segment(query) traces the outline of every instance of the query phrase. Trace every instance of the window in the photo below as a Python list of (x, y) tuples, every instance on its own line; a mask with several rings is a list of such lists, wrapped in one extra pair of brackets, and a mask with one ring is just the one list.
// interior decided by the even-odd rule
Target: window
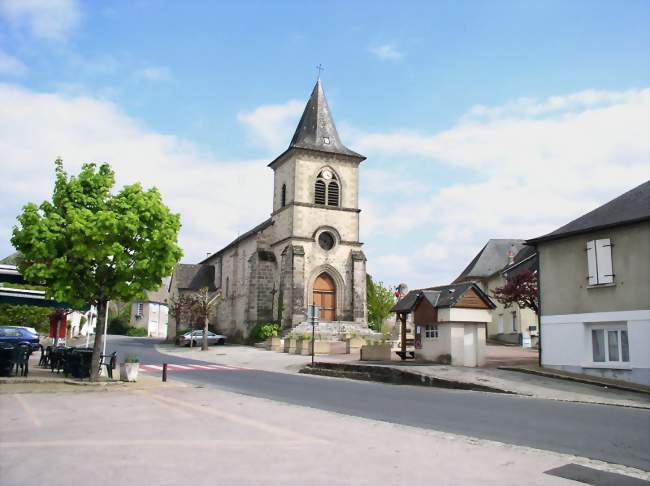
[(324, 168), (318, 175), (315, 183), (314, 200), (315, 204), (331, 206), (340, 206), (340, 187), (338, 179), (335, 173), (330, 168)]
[(627, 329), (618, 327), (619, 328), (608, 327), (599, 327), (591, 329), (591, 337), (592, 359), (594, 363), (630, 362), (628, 336)]
[(285, 207), (286, 203), (286, 184), (283, 184), (281, 190), (281, 207)]
[(226, 280), (225, 297), (227, 298), (229, 295), (229, 277), (227, 277)]
[(587, 254), (588, 277), (588, 282), (589, 286), (614, 283), (614, 275), (613, 271), (610, 239), (600, 239), (598, 240), (592, 240), (587, 242), (586, 250)]
[(425, 338), (428, 339), (437, 339), (439, 334), (438, 333), (438, 325), (434, 325), (430, 324), (425, 326)]
[(512, 319), (512, 331), (513, 333), (517, 332), (517, 315), (515, 311), (513, 311), (512, 313), (511, 311)]
[(136, 313), (135, 311), (136, 318), (139, 318), (143, 316), (144, 304), (140, 302), (139, 302), (137, 303), (136, 304)]
[(335, 238), (330, 232), (324, 231), (319, 235), (318, 240), (319, 245), (323, 250), (328, 251), (334, 247), (335, 243)]

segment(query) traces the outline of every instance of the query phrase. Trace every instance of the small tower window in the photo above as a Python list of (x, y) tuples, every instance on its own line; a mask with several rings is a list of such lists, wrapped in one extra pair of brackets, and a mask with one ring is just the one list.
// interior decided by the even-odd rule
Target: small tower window
[(283, 184), (281, 190), (281, 207), (285, 207), (286, 203), (286, 184)]
[(331, 206), (340, 206), (340, 188), (338, 179), (335, 173), (330, 168), (324, 168), (318, 175), (315, 185), (314, 202), (317, 204)]

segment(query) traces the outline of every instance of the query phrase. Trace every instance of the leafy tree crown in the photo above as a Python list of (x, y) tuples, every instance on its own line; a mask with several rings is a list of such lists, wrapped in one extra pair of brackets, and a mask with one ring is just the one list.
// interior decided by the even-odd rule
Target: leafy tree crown
[(11, 243), (24, 255), (19, 267), (27, 281), (46, 285), (48, 296), (75, 306), (98, 303), (116, 299), (129, 301), (159, 286), (163, 277), (169, 275), (182, 254), (176, 240), (180, 227), (180, 215), (172, 213), (163, 203), (156, 187), (145, 191), (139, 183), (126, 186), (115, 194), (110, 193), (115, 181), (114, 172), (108, 164), (84, 164), (78, 176), (70, 176), (64, 171), (62, 160), (55, 161), (55, 182), (52, 201), (45, 201), (39, 206), (32, 203), (25, 205), (13, 230)]

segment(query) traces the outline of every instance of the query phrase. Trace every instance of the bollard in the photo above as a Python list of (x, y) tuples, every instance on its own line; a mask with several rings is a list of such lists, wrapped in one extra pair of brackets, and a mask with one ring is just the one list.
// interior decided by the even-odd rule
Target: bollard
[(163, 363), (162, 377), (162, 381), (165, 382), (167, 381), (167, 363)]

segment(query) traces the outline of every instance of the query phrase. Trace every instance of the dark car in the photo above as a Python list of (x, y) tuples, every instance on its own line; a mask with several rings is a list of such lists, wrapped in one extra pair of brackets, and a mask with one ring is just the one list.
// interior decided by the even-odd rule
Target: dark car
[(12, 344), (29, 344), (33, 350), (37, 350), (39, 347), (39, 335), (31, 332), (23, 327), (17, 326), (0, 326), (0, 342)]

